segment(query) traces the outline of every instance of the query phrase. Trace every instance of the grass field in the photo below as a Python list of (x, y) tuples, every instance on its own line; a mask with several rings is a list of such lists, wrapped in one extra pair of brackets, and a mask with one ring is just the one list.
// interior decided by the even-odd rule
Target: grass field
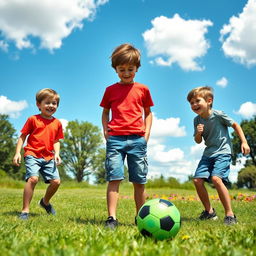
[(105, 196), (105, 187), (93, 187), (74, 189), (61, 187), (52, 201), (57, 211), (57, 216), (49, 216), (36, 204), (44, 193), (44, 185), (36, 188), (30, 211), (31, 215), (29, 221), (22, 221), (17, 218), (21, 207), (22, 199), (22, 189), (6, 188), (0, 188), (0, 200), (1, 204), (0, 217), (0, 255), (30, 255), (66, 255), (70, 256), (75, 255), (127, 255), (131, 256), (136, 255), (154, 256), (171, 255), (212, 255), (235, 256), (256, 255), (256, 203), (255, 192), (241, 191), (231, 191), (233, 208), (239, 220), (239, 224), (230, 227), (223, 224), (224, 213), (221, 204), (217, 199), (216, 190), (211, 190), (211, 198), (219, 217), (218, 221), (198, 221), (197, 217), (202, 210), (201, 204), (195, 197), (195, 191), (161, 189), (147, 190), (149, 198), (158, 197), (169, 199), (179, 208), (182, 218), (182, 226), (179, 233), (173, 240), (155, 241), (149, 238), (145, 238), (139, 234), (137, 228), (134, 224), (134, 213), (135, 209), (132, 197), (132, 189), (130, 185), (121, 186), (120, 192), (121, 196), (118, 208), (118, 217), (120, 225), (116, 231), (104, 230), (104, 221), (107, 216)]

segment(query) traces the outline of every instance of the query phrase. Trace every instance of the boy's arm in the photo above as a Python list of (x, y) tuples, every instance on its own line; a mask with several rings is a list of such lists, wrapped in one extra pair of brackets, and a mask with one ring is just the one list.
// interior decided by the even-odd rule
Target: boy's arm
[(59, 153), (60, 155), (60, 142), (58, 141), (56, 141), (53, 146), (54, 148), (54, 153), (55, 151), (54, 158), (54, 159), (57, 165), (60, 165), (61, 163), (61, 159)]
[(145, 109), (144, 107), (144, 111), (145, 119), (144, 117), (145, 129), (145, 134), (144, 136), (146, 141), (150, 140), (149, 139), (152, 123), (152, 118), (153, 120), (152, 113), (150, 107), (146, 107)]
[(106, 140), (107, 140), (109, 136), (108, 133), (108, 128), (109, 116), (110, 110), (105, 108), (103, 108), (102, 115), (102, 123), (104, 136)]
[(235, 131), (239, 137), (241, 141), (241, 152), (244, 154), (242, 155), (246, 155), (250, 153), (250, 149), (246, 139), (243, 131), (241, 127), (238, 123), (234, 122), (232, 126), (232, 127)]
[(21, 162), (21, 154), (20, 154), (22, 146), (23, 146), (25, 140), (27, 135), (23, 134), (21, 134), (18, 140), (16, 147), (16, 152), (13, 159), (13, 163), (14, 165), (19, 166)]
[(204, 129), (204, 125), (202, 124), (198, 124), (196, 129), (196, 133), (194, 137), (195, 142), (199, 144), (202, 142), (202, 134)]

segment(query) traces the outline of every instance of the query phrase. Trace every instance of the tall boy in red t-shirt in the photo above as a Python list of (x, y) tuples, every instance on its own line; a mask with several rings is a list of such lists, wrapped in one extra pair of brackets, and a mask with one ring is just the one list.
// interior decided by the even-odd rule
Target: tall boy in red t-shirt
[(39, 205), (46, 210), (47, 213), (55, 215), (56, 213), (53, 207), (49, 202), (50, 200), (57, 190), (60, 184), (60, 179), (57, 167), (55, 166), (61, 164), (61, 159), (59, 155), (60, 149), (60, 144), (59, 140), (63, 138), (63, 132), (61, 122), (52, 116), (56, 111), (59, 104), (60, 97), (54, 90), (46, 88), (39, 91), (36, 95), (36, 102), (37, 106), (41, 112), (40, 114), (29, 117), (21, 131), (21, 134), (17, 143), (16, 152), (12, 162), (19, 167), (21, 160), (21, 149), (28, 135), (27, 144), (24, 148), (24, 155), (26, 170), (26, 174), (25, 178), (26, 182), (23, 195), (23, 208), (19, 218), (26, 221), (29, 217), (29, 206), (32, 199), (33, 193), (39, 177), (39, 173), (43, 176), (45, 183), (50, 183), (47, 189), (44, 197), (40, 200)]
[[(111, 56), (112, 66), (115, 69), (121, 81), (106, 88), (106, 90), (100, 105), (103, 109), (102, 118), (102, 122), (107, 149), (106, 156), (106, 177), (108, 182), (107, 195), (108, 218), (105, 223), (105, 226), (114, 229), (118, 224), (116, 217), (116, 212), (120, 183), (124, 178), (124, 161), (127, 156), (129, 177), (129, 181), (133, 183), (134, 189), (134, 198), (136, 206), (136, 214), (145, 201), (145, 190), (144, 186), (148, 170), (146, 156), (147, 144), (150, 134), (152, 119), (152, 114), (150, 108), (153, 104), (149, 89), (145, 85), (134, 82), (134, 77), (140, 66), (140, 52), (130, 44), (122, 44), (115, 49)], [(111, 109), (111, 121), (109, 119)]]

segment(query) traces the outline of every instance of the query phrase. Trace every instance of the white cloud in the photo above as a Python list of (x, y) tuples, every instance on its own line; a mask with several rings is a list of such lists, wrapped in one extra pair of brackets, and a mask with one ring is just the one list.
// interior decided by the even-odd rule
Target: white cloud
[(157, 144), (159, 145), (150, 146), (148, 152), (148, 156), (151, 157), (152, 160), (161, 163), (168, 163), (182, 160), (184, 157), (184, 153), (181, 149), (177, 148), (171, 149), (167, 151), (165, 151), (166, 146), (162, 144)]
[(180, 118), (176, 118), (158, 119), (153, 112), (153, 121), (150, 138), (148, 144), (149, 176), (149, 178), (159, 177), (160, 175), (164, 175), (164, 177), (169, 177), (171, 176), (177, 178), (182, 181), (187, 180), (188, 175), (191, 175), (193, 168), (189, 167), (191, 163), (185, 160), (185, 155), (183, 150), (179, 148), (167, 147), (165, 140), (169, 137), (180, 137), (186, 135), (185, 128), (184, 126), (180, 126)]
[(246, 157), (242, 157), (238, 159), (237, 160), (236, 165), (231, 165), (230, 168), (230, 172), (229, 179), (231, 182), (235, 182), (237, 181), (238, 173), (242, 168), (244, 168), (245, 163), (247, 159)]
[(16, 102), (17, 101), (12, 101), (10, 100), (5, 96), (0, 95), (0, 114), (4, 114), (8, 115), (13, 118), (18, 118), (16, 117), (20, 116), (20, 112), (28, 106), (27, 102), (25, 100)]
[(180, 126), (180, 118), (175, 118), (171, 117), (166, 119), (158, 119), (154, 113), (153, 114), (153, 121), (151, 131), (151, 136), (154, 137), (164, 137), (168, 136), (175, 137), (181, 137), (186, 135), (185, 126)]
[(77, 28), (81, 29), (83, 26), (83, 20), (85, 19), (92, 20), (95, 15), (97, 7), (108, 2), (108, 0), (83, 0), (85, 1), (77, 0), (45, 0), (41, 1), (27, 0), (20, 1), (14, 0), (10, 0), (6, 1), (0, 0), (0, 29), (1, 33), (5, 38), (6, 42), (13, 41), (18, 49), (29, 48), (34, 48), (31, 38), (36, 37), (40, 39), (40, 47), (52, 50), (60, 48), (62, 44), (62, 40), (70, 34), (73, 30)]
[(204, 36), (207, 31), (207, 27), (214, 24), (208, 20), (188, 20), (182, 19), (177, 13), (171, 19), (164, 16), (157, 17), (151, 21), (153, 27), (142, 34), (150, 57), (155, 57), (154, 64), (165, 66), (170, 66), (176, 63), (183, 69), (187, 71), (192, 70), (192, 71), (204, 69), (197, 64), (197, 59), (203, 57), (206, 53), (209, 47), (209, 43)]
[(0, 41), (0, 49), (1, 49), (5, 52), (9, 51), (8, 50), (8, 45), (5, 41), (1, 40)]
[(245, 65), (249, 67), (256, 64), (256, 25), (255, 27), (256, 21), (256, 0), (248, 0), (248, 1), (244, 8), (243, 7), (243, 12), (238, 15), (238, 17), (234, 16), (231, 17), (228, 25), (224, 25), (220, 32), (221, 36), (219, 41), (223, 42), (222, 48), (224, 53), (227, 57), (231, 57), (235, 61)]
[(251, 102), (247, 102), (243, 103), (240, 107), (240, 109), (235, 113), (238, 114), (244, 117), (245, 118), (252, 118), (255, 114), (256, 116), (256, 104)]
[(226, 77), (223, 77), (217, 81), (216, 84), (217, 85), (223, 88), (224, 88), (228, 85), (228, 81)]
[(190, 150), (190, 154), (192, 158), (196, 158), (197, 159), (201, 158), (202, 155), (205, 148), (205, 146), (204, 142), (199, 143), (201, 144), (196, 144), (192, 146), (191, 146)]
[(67, 126), (69, 121), (65, 119), (59, 119), (59, 120), (62, 124), (63, 131), (65, 132)]
[(181, 182), (184, 182), (188, 180), (188, 176), (192, 175), (194, 173), (195, 167), (192, 162), (183, 160), (183, 161), (176, 162), (171, 164), (167, 166), (154, 165), (150, 164), (149, 169), (148, 178), (151, 179), (157, 178), (163, 175), (165, 179), (166, 178), (173, 177), (177, 179)]

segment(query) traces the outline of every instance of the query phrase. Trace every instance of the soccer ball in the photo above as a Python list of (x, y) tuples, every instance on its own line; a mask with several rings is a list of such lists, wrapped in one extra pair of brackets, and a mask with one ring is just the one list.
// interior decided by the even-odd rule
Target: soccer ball
[(161, 199), (153, 199), (146, 202), (140, 209), (138, 213), (137, 220), (137, 225), (139, 230), (142, 235), (152, 237), (158, 240), (162, 240), (172, 238), (177, 234), (180, 228), (181, 224), (181, 220), (180, 213), (176, 206), (171, 202), (167, 200)]

